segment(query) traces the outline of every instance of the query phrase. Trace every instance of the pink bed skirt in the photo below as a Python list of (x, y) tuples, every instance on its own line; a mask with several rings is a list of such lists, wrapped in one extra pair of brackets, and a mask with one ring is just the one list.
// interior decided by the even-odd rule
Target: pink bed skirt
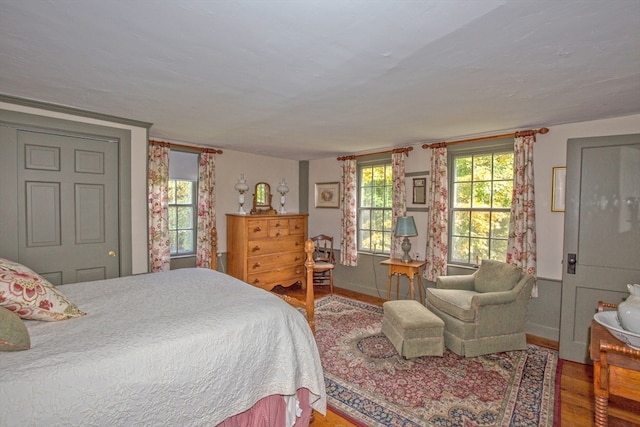
[[(227, 419), (218, 425), (218, 427), (284, 427), (286, 422), (286, 405), (282, 395), (272, 395), (261, 399), (255, 405), (245, 412), (238, 414)], [(294, 427), (308, 427), (310, 422), (312, 411), (309, 402), (309, 391), (305, 388), (301, 388), (297, 390), (297, 395), (302, 414), (295, 422)]]

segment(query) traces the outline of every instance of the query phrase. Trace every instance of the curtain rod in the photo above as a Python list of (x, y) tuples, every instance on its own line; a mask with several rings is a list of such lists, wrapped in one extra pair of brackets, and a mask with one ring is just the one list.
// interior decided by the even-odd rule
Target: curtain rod
[(390, 153), (405, 153), (407, 156), (412, 149), (413, 151), (413, 147), (407, 147), (403, 148), (398, 148), (390, 150), (381, 151), (375, 152), (356, 155), (350, 155), (338, 157), (337, 158), (339, 161), (355, 159), (359, 157), (371, 156), (374, 155)]
[(535, 141), (535, 134), (545, 134), (549, 132), (549, 128), (541, 128), (539, 129), (527, 130), (508, 133), (497, 135), (487, 136), (467, 139), (454, 141), (450, 142), (443, 142), (427, 144), (423, 144), (422, 147), (423, 149), (432, 148), (440, 148), (452, 145), (471, 142), (475, 142), (496, 139), (506, 138), (510, 137), (514, 137), (533, 136)]
[(162, 141), (153, 140), (149, 140), (149, 144), (154, 145), (166, 146), (166, 147), (183, 149), (187, 150), (203, 152), (209, 152), (215, 154), (223, 154), (224, 151), (213, 148), (180, 144)]

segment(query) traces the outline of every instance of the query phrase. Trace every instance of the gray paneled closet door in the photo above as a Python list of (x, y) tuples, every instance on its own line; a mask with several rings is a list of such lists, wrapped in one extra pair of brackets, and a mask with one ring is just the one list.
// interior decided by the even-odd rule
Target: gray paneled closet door
[(87, 136), (32, 129), (2, 128), (2, 164), (7, 164), (7, 156), (14, 158), (14, 178), (7, 176), (16, 183), (17, 198), (16, 203), (17, 223), (12, 225), (17, 229), (17, 260), (33, 269), (55, 284), (62, 284), (116, 277), (120, 276), (119, 255), (118, 142)]

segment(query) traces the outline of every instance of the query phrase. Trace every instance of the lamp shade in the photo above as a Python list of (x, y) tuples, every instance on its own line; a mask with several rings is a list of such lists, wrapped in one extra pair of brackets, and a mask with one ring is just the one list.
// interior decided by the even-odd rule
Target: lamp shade
[(395, 231), (395, 236), (405, 237), (412, 236), (418, 236), (417, 230), (414, 219), (414, 217), (410, 216), (405, 216), (403, 217), (398, 217), (397, 219)]

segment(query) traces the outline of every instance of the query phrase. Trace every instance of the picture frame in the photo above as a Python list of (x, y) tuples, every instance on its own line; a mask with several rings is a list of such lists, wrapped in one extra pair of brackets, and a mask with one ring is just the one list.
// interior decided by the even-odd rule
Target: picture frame
[(551, 212), (565, 212), (565, 200), (566, 178), (566, 167), (552, 167), (552, 195)]
[(315, 208), (340, 208), (340, 182), (323, 182), (321, 183), (315, 183)]
[(425, 176), (420, 178), (413, 178), (413, 197), (412, 204), (426, 204), (426, 180)]

